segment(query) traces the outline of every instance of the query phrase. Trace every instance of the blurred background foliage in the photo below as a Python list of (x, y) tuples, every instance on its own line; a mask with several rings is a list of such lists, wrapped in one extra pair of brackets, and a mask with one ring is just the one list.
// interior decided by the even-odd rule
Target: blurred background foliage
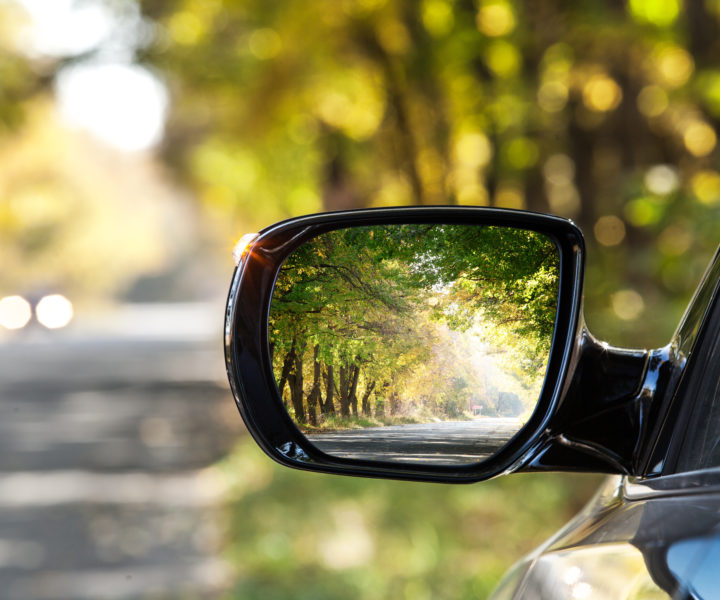
[[(211, 263), (220, 273), (228, 268), (229, 249), (240, 234), (286, 217), (324, 209), (411, 204), (469, 204), (548, 211), (574, 219), (586, 233), (589, 249), (585, 299), (588, 324), (596, 335), (618, 345), (657, 347), (666, 343), (719, 240), (720, 165), (717, 141), (720, 112), (720, 1), (642, 0), (561, 3), (554, 0), (287, 0), (281, 3), (252, 0), (57, 0), (0, 1), (0, 295), (58, 287), (87, 302), (125, 297), (140, 278), (157, 277), (187, 267), (198, 253), (223, 258)], [(238, 597), (481, 597), (506, 566), (571, 515), (588, 489), (587, 480), (555, 476), (522, 476), (465, 488), (351, 480), (280, 471), (246, 442), (220, 468), (237, 482), (228, 502), (233, 516), (228, 548), (237, 568)], [(95, 138), (109, 129), (119, 141), (132, 125), (149, 133), (145, 142), (112, 149)], [(53, 44), (31, 33), (44, 26), (67, 35)], [(135, 118), (124, 121), (99, 109), (125, 104)], [(53, 15), (60, 7), (75, 14), (73, 27)], [(157, 108), (154, 119), (147, 116), (142, 84)]]
[(590, 246), (586, 300), (589, 325), (601, 337), (617, 344), (658, 346), (666, 343), (718, 240), (715, 226), (720, 208), (717, 131), (720, 114), (720, 4), (713, 1), (647, 0), (563, 5), (551, 0), (528, 3), (501, 0), (404, 2), (384, 0), (350, 0), (318, 2), (143, 2), (144, 11), (158, 24), (157, 40), (141, 57), (162, 70), (175, 99), (163, 154), (210, 210), (232, 224), (241, 218), (263, 223), (297, 213), (348, 207), (445, 203), (500, 206), (553, 212), (574, 219), (585, 230)]
[[(503, 0), (401, 2), (397, 0), (291, 0), (282, 3), (179, 0), (84, 0), (78, 7), (102, 7), (112, 23), (104, 37), (47, 54), (27, 50), (23, 6), (39, 4), (31, 0), (18, 4), (5, 0), (0, 38), (0, 122), (3, 148), (31, 136), (55, 118), (43, 107), (64, 76), (83, 65), (116, 62), (142, 67), (165, 87), (170, 99), (159, 154), (169, 180), (191, 193), (214, 238), (227, 246), (243, 228), (257, 228), (285, 217), (324, 209), (407, 204), (472, 204), (550, 211), (573, 219), (585, 230), (590, 246), (586, 300), (588, 321), (594, 332), (616, 344), (653, 347), (666, 343), (717, 241), (715, 225), (720, 207), (717, 130), (720, 113), (720, 3), (714, 1), (640, 0), (562, 5), (550, 0), (528, 4)], [(28, 227), (37, 232), (50, 224), (28, 224), (39, 204), (16, 199), (4, 206), (0, 224), (8, 247), (22, 236), (26, 258), (44, 244), (47, 252), (66, 245), (61, 234), (34, 245), (27, 242)], [(34, 187), (61, 189), (80, 204), (69, 175), (53, 175), (60, 167), (47, 163), (34, 177)], [(1, 175), (5, 198), (24, 198), (34, 193), (6, 166)], [(70, 202), (59, 202), (54, 218), (61, 228), (72, 222)], [(62, 141), (37, 141), (26, 145), (49, 148)], [(40, 156), (17, 161), (38, 164)]]

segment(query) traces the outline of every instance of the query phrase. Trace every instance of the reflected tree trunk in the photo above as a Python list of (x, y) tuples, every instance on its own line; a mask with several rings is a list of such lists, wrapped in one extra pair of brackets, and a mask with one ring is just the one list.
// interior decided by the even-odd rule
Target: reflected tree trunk
[(348, 369), (345, 365), (341, 365), (339, 374), (340, 382), (339, 398), (340, 402), (340, 411), (342, 417), (350, 417), (349, 400), (349, 396), (348, 394), (349, 390)]
[(382, 386), (382, 390), (378, 393), (376, 393), (375, 412), (376, 417), (386, 417), (386, 407), (387, 401), (389, 394), (389, 383), (385, 382)]
[(313, 383), (311, 391), (308, 397), (308, 420), (311, 425), (316, 426), (318, 422), (317, 419), (317, 412), (316, 408), (321, 400), (321, 366), (319, 360), (319, 345), (314, 345), (313, 362)]
[(303, 424), (306, 420), (303, 401), (303, 365), (302, 352), (296, 352), (294, 358), (294, 364), (295, 368), (293, 373), (289, 377), (291, 396), (291, 401), (295, 414), (296, 421)]
[(366, 388), (363, 395), (361, 404), (362, 414), (365, 416), (372, 416), (370, 403), (369, 399), (375, 387), (375, 382), (373, 379)]
[(358, 406), (357, 389), (360, 367), (357, 365), (353, 365), (350, 370), (351, 370), (351, 374), (350, 387), (348, 395), (348, 398), (352, 413), (353, 416), (358, 416)]
[(399, 396), (397, 392), (392, 392), (389, 397), (390, 403), (390, 414), (394, 416), (397, 414), (399, 406)]
[(287, 404), (283, 396), (284, 389), (291, 371), (293, 365), (295, 361), (295, 354), (296, 338), (293, 338), (291, 348), (284, 360), (280, 379), (278, 383), (278, 390), (285, 406), (287, 409)]
[(326, 387), (326, 396), (323, 408), (323, 414), (335, 414), (334, 399), (334, 369), (333, 365), (327, 365), (324, 375)]

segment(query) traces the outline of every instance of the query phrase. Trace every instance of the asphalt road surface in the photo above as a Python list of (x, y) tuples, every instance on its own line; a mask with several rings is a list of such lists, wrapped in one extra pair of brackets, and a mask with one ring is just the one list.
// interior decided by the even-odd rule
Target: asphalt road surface
[(240, 421), (225, 382), (219, 333), (211, 339), (165, 340), (156, 337), (69, 337), (46, 335), (44, 339), (17, 337), (0, 344), (0, 598), (29, 600), (218, 597), (226, 587), (230, 573), (219, 555), (223, 532), (217, 509), (222, 497), (222, 486), (207, 467), (227, 452), (239, 436)]
[(521, 423), (516, 418), (480, 418), (470, 421), (444, 422), (344, 430), (312, 434), (307, 437), (321, 450), (334, 456), (356, 459), (455, 465), (479, 462), (498, 450), (520, 429)]

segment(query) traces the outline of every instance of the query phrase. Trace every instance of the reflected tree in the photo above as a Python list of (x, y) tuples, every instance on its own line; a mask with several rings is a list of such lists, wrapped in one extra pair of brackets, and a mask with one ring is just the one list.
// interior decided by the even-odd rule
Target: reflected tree
[(400, 419), (465, 418), (472, 413), (472, 393), (494, 394), (494, 402), (485, 401), (486, 410), (499, 412), (499, 396), (483, 370), (480, 355), (503, 354), (492, 361), (493, 368), (512, 373), (526, 400), (517, 417), (537, 399), (538, 385), (543, 376), (552, 337), (557, 299), (558, 263), (556, 246), (545, 237), (530, 231), (508, 228), (447, 225), (405, 225), (349, 228), (322, 234), (300, 246), (288, 257), (278, 277), (272, 300), (269, 323), (271, 348), (278, 389), (298, 422), (314, 427), (350, 419), (367, 424)]

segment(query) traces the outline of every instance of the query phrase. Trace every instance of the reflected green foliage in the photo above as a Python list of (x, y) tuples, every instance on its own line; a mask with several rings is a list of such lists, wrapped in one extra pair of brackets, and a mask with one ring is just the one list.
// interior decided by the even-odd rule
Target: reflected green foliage
[(236, 570), (235, 586), (226, 597), (247, 599), (308, 600), (452, 599), (456, 600), (486, 598), (509, 565), (547, 538), (580, 508), (579, 498), (588, 496), (597, 485), (598, 477), (555, 474), (518, 475), (470, 486), (450, 486), (348, 478), (295, 471), (274, 464), (248, 439), (219, 467), (230, 487), (228, 554)]
[(474, 407), (485, 416), (528, 416), (533, 410), (542, 385), (553, 333), (558, 291), (558, 252), (553, 242), (531, 231), (510, 228), (427, 224), (356, 227), (325, 233), (301, 245), (288, 257), (278, 276), (270, 309), (269, 336), (277, 385), (298, 424), (339, 428), (352, 415), (357, 426), (402, 421), (418, 422), (472, 417)]

